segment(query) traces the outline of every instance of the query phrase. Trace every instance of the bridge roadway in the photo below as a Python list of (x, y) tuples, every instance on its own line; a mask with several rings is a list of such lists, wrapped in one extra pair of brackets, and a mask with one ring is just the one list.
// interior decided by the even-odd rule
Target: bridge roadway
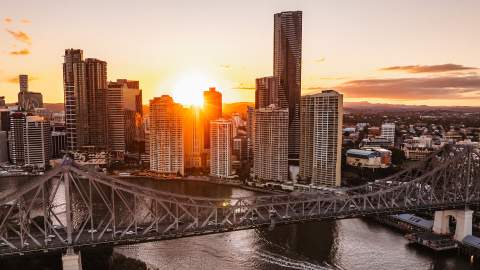
[[(141, 186), (79, 167), (67, 160), (63, 165), (52, 170), (42, 177), (29, 183), (21, 190), (0, 198), (0, 256), (8, 256), (38, 252), (46, 252), (74, 247), (127, 244), (163, 240), (262, 227), (273, 227), (277, 225), (315, 221), (423, 211), (476, 208), (480, 205), (480, 159), (477, 151), (465, 147), (447, 149), (437, 153), (415, 166), (385, 179), (354, 188), (339, 189), (321, 193), (293, 193), (286, 195), (267, 195), (237, 198), (215, 199), (174, 194)], [(57, 212), (58, 197), (63, 200), (64, 210)], [(84, 215), (77, 214), (78, 209), (84, 209)]]

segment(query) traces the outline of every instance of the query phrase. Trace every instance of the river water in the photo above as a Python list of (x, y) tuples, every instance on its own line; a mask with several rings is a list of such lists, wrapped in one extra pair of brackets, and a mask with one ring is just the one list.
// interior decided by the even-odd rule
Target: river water
[[(273, 229), (255, 229), (157, 242), (145, 243), (128, 246), (119, 246), (114, 248), (90, 249), (82, 253), (83, 266), (84, 270), (111, 269), (123, 269), (127, 270), (146, 269), (190, 269), (194, 270), (213, 269), (238, 269), (242, 270), (257, 269), (403, 269), (461, 269), (480, 269), (478, 264), (473, 265), (464, 257), (457, 255), (456, 252), (436, 254), (427, 250), (408, 245), (401, 233), (364, 219), (350, 219), (326, 222), (316, 222), (292, 225), (279, 226)], [(162, 181), (143, 178), (136, 178), (128, 181), (162, 190), (198, 196), (220, 197), (253, 195), (253, 193), (239, 188), (200, 182), (182, 181)], [(0, 269), (61, 269), (60, 254), (30, 256), (23, 258), (0, 259)], [(14, 187), (29, 179), (0, 178), (0, 192)]]

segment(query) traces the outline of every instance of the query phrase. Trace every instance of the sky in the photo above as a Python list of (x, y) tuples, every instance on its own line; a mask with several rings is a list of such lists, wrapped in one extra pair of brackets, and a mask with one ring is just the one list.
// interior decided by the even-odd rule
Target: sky
[(480, 106), (480, 0), (470, 0), (248, 0), (238, 1), (212, 0), (192, 1), (139, 0), (135, 1), (113, 0), (41, 0), (2, 0), (0, 11), (0, 96), (5, 96), (8, 102), (16, 102), (18, 90), (17, 74), (30, 74), (30, 90), (43, 92), (45, 102), (63, 102), (62, 57), (66, 48), (83, 48), (84, 57), (97, 58), (108, 62), (108, 80), (123, 78), (140, 81), (145, 103), (155, 96), (170, 94), (180, 103), (199, 103), (203, 91), (209, 86), (216, 86), (223, 94), (223, 102), (254, 101), (255, 78), (273, 75), (273, 14), (281, 11), (302, 10), (303, 14), (302, 95), (325, 89), (335, 89), (343, 93), (346, 101), (365, 101), (380, 103), (427, 105)]

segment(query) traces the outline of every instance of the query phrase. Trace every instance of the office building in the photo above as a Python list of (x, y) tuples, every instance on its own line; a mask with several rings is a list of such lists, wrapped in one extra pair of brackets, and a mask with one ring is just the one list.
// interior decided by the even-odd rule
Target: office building
[(106, 116), (108, 140), (107, 143), (107, 148), (110, 153), (114, 159), (122, 159), (126, 149), (125, 142), (125, 127), (124, 106), (123, 91), (122, 87), (118, 88), (109, 84), (108, 90), (106, 92), (106, 110), (107, 118)]
[(51, 136), (52, 134), (52, 158), (62, 158), (65, 152), (66, 148), (66, 134), (65, 132), (57, 131), (52, 131)]
[(28, 75), (19, 75), (19, 84), (20, 90), (18, 94), (18, 104), (19, 110), (27, 111), (31, 111), (35, 109), (36, 108), (42, 108), (43, 106), (43, 97), (41, 93), (34, 92), (30, 92), (28, 86)]
[(89, 125), (88, 136), (88, 143), (86, 145), (96, 150), (102, 150), (104, 151), (108, 149), (108, 143), (111, 139), (108, 133), (107, 98), (108, 93), (107, 90), (107, 63), (104, 61), (92, 58), (87, 58), (85, 61), (85, 85), (87, 97), (88, 127)]
[(5, 108), (6, 106), (5, 97), (4, 96), (0, 96), (0, 108)]
[(301, 100), (301, 111), (300, 170), (299, 175), (301, 180), (318, 186), (340, 186), (341, 182), (341, 156), (342, 134), (343, 112), (343, 96), (337, 92), (332, 90), (327, 90), (320, 93), (311, 95), (303, 96)]
[(247, 142), (248, 154), (248, 160), (252, 160), (253, 159), (253, 155), (254, 135), (254, 119), (255, 111), (254, 107), (248, 106), (247, 109), (247, 125), (246, 129), (247, 131), (247, 136), (248, 144)]
[(232, 144), (233, 140), (232, 131), (232, 122), (228, 120), (224, 119), (220, 119), (211, 121), (210, 126), (211, 143), (210, 154), (210, 175), (221, 178), (226, 178), (232, 174)]
[(185, 127), (184, 132), (184, 141), (185, 163), (185, 168), (201, 168), (206, 166), (204, 144), (204, 124), (202, 120), (202, 112), (200, 108), (193, 106), (184, 110), (184, 123)]
[(392, 147), (394, 145), (395, 141), (395, 124), (393, 123), (383, 123), (381, 127), (381, 137), (389, 141)]
[(276, 85), (275, 84), (275, 77), (272, 76), (268, 77), (256, 78), (255, 91), (255, 109), (264, 108), (272, 104), (278, 105), (278, 101), (277, 92), (275, 89)]
[(8, 135), (7, 131), (1, 131), (0, 129), (0, 163), (4, 163), (9, 161), (8, 148)]
[(240, 162), (244, 162), (248, 160), (248, 139), (246, 135), (236, 135), (233, 139), (233, 144), (232, 153), (236, 160)]
[(274, 104), (268, 107), (255, 110), (254, 123), (254, 146), (253, 163), (255, 179), (258, 181), (273, 181), (284, 182), (288, 181), (288, 109), (283, 109), (277, 108)]
[(26, 116), (26, 114), (22, 112), (15, 112), (10, 115), (10, 131), (8, 132), (9, 154), (11, 162), (16, 165), (24, 165), (25, 158), (24, 143), (24, 131)]
[(204, 127), (204, 147), (209, 150), (210, 146), (210, 134), (209, 136), (210, 128), (210, 121), (218, 119), (222, 117), (222, 95), (220, 92), (216, 91), (215, 87), (211, 87), (208, 91), (204, 91), (203, 94), (204, 101), (203, 105)]
[(67, 150), (71, 151), (76, 150), (81, 146), (88, 145), (88, 134), (89, 130), (88, 119), (88, 103), (86, 90), (85, 71), (85, 63), (83, 59), (83, 51), (78, 49), (65, 49), (63, 68), (64, 94), (65, 117), (66, 129), (66, 136)]
[(166, 94), (160, 97), (157, 97), (150, 101), (149, 127), (150, 155), (150, 169), (155, 172), (166, 175), (184, 175), (184, 145), (183, 136), (184, 132), (183, 113), (183, 107), (179, 104), (174, 102), (172, 98)]
[(10, 129), (10, 110), (5, 108), (0, 108), (0, 131), (9, 131)]
[(300, 129), (300, 107), (301, 85), (301, 69), (302, 47), (302, 11), (290, 11), (274, 14), (274, 61), (273, 70), (276, 87), (276, 94), (278, 101), (278, 105), (282, 108), (289, 108), (289, 124), (288, 128), (289, 132), (288, 140), (289, 148), (289, 159), (293, 160), (298, 159), (299, 155)]
[(142, 91), (139, 86), (139, 81), (128, 80), (124, 79), (118, 79), (113, 84), (121, 85), (124, 105), (125, 131), (125, 145), (126, 151), (139, 153), (145, 151), (145, 136), (143, 126), (143, 110)]
[(26, 116), (24, 128), (24, 160), (25, 165), (28, 165), (40, 168), (44, 168), (48, 165), (50, 160), (52, 156), (52, 142), (50, 122), (39, 116)]

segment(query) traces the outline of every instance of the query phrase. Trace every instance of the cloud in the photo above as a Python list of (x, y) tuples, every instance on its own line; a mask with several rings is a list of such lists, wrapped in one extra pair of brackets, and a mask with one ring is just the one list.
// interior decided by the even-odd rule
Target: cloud
[(440, 65), (421, 65), (399, 66), (394, 66), (382, 68), (381, 67), (380, 71), (401, 71), (409, 73), (426, 73), (447, 72), (452, 71), (471, 70), (478, 69), (475, 67), (470, 67), (461, 65), (453, 64), (444, 64)]
[(3, 19), (3, 22), (6, 24), (8, 24), (12, 22), (13, 20), (11, 18), (7, 17)]
[(476, 96), (480, 97), (480, 74), (468, 76), (445, 76), (437, 77), (415, 78), (381, 79), (377, 79), (355, 80), (346, 82), (338, 86), (338, 89), (348, 97), (353, 98), (374, 98), (397, 99), (402, 99), (406, 100), (413, 99), (461, 99), (472, 98), (472, 96)]
[(31, 44), (31, 39), (29, 35), (22, 31), (14, 31), (7, 29), (6, 30), (12, 37), (18, 41), (23, 42), (27, 44)]
[(326, 59), (325, 57), (321, 57), (321, 58), (315, 60), (315, 62), (320, 63), (324, 62)]
[(20, 22), (24, 24), (29, 24), (32, 22), (30, 20), (26, 19), (21, 19)]
[(26, 49), (21, 49), (23, 50), (13, 51), (12, 51), (8, 54), (13, 55), (26, 55), (30, 54), (30, 50)]
[[(19, 79), (18, 76), (14, 76), (10, 77), (3, 80), (8, 83), (17, 84), (19, 83)], [(28, 79), (28, 81), (38, 80), (38, 77), (33, 76), (29, 76)]]
[(255, 86), (244, 85), (243, 83), (240, 83), (238, 86), (232, 87), (232, 90), (254, 90), (256, 89)]

